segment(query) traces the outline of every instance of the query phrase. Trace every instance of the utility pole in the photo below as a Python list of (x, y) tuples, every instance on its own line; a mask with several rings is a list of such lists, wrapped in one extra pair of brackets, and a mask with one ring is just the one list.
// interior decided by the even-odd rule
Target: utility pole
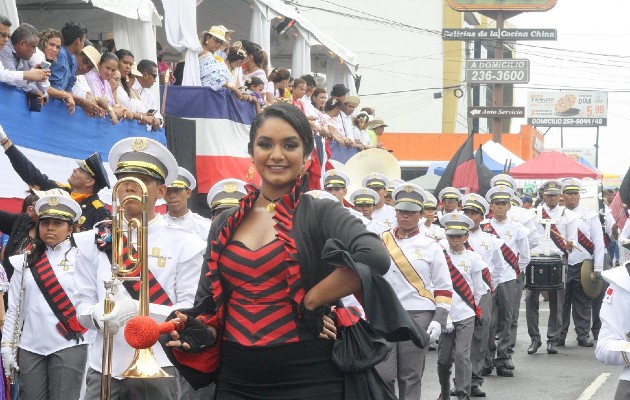
[[(497, 143), (502, 143), (502, 125), (503, 127), (502, 119), (498, 118), (492, 118), (491, 123), (491, 130), (493, 137), (493, 141)], [(503, 84), (498, 83), (493, 85), (493, 107), (503, 107)], [(494, 59), (498, 60), (503, 59), (503, 42), (500, 38), (495, 41), (495, 50)], [(503, 10), (496, 12), (496, 29), (503, 29), (505, 20)]]

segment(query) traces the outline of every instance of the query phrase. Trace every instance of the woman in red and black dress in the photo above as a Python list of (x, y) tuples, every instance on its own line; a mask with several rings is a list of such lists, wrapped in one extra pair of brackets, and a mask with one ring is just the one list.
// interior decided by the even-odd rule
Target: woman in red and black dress
[(362, 280), (357, 272), (340, 262), (327, 263), (322, 261), (322, 249), (341, 245), (359, 266), (383, 275), (389, 267), (389, 258), (379, 238), (366, 230), (362, 223), (336, 202), (301, 195), (300, 175), (313, 149), (313, 136), (308, 120), (296, 107), (279, 103), (264, 110), (251, 125), (249, 152), (262, 181), (260, 189), (251, 188), (238, 207), (225, 211), (213, 222), (208, 251), (208, 277), (201, 280), (198, 295), (209, 294), (212, 301), (196, 319), (177, 313), (178, 317), (187, 321), (185, 331), (172, 333), (172, 339), (166, 346), (175, 347), (172, 353), (180, 370), (188, 368), (208, 373), (217, 372), (216, 399), (343, 399), (349, 396), (344, 391), (344, 374), (332, 363), (332, 350), (337, 331), (334, 321), (327, 316), (331, 306), (347, 295), (362, 291)]

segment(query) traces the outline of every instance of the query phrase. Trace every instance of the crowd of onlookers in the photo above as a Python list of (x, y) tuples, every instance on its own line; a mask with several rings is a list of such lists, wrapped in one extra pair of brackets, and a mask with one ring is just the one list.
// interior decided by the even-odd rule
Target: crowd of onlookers
[[(0, 82), (18, 87), (27, 92), (31, 111), (39, 111), (51, 97), (63, 101), (71, 115), (79, 106), (88, 116), (109, 118), (114, 125), (123, 119), (135, 120), (151, 129), (159, 129), (164, 121), (159, 112), (160, 102), (149, 89), (157, 82), (182, 83), (183, 63), (173, 66), (163, 61), (164, 49), (157, 43), (157, 63), (149, 60), (137, 60), (128, 49), (116, 49), (115, 42), (99, 43), (96, 48), (87, 38), (88, 29), (79, 23), (68, 22), (59, 30), (48, 28), (39, 32), (32, 25), (25, 23), (13, 29), (8, 18), (0, 16)], [(238, 99), (252, 103), (258, 112), (264, 107), (279, 101), (295, 105), (306, 115), (312, 126), (314, 133), (348, 146), (360, 149), (383, 146), (378, 139), (387, 126), (383, 120), (375, 117), (374, 109), (367, 107), (359, 109), (360, 98), (348, 95), (350, 90), (342, 84), (335, 84), (331, 92), (317, 86), (315, 77), (309, 74), (294, 78), (289, 70), (282, 68), (270, 69), (268, 56), (257, 43), (246, 40), (231, 42), (231, 30), (219, 24), (200, 34), (202, 51), (199, 55), (199, 64), (201, 85), (216, 91), (230, 90)], [(171, 75), (168, 80), (163, 77), (166, 73)]]

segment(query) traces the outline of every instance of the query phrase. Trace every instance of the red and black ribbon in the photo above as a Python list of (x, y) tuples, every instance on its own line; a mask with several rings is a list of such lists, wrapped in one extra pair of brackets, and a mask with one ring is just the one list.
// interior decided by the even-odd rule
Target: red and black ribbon
[(594, 254), (594, 243), (580, 230), (582, 229), (578, 229), (578, 242), (582, 247), (588, 251), (591, 256)]
[[(148, 272), (149, 288), (149, 293), (150, 303), (168, 306), (172, 306), (173, 304), (167, 293), (164, 290), (151, 271)], [(139, 294), (141, 282), (139, 281), (134, 281), (124, 280), (123, 283), (126, 289), (134, 300), (139, 300)], [(122, 257), (125, 268), (129, 268), (131, 264), (128, 253), (129, 246), (127, 246), (128, 241), (125, 235), (123, 235), (123, 252)], [(140, 272), (140, 267), (132, 274), (126, 275), (129, 277), (133, 277), (138, 276)], [(133, 258), (137, 257), (137, 250), (132, 246), (132, 254)]]
[[(518, 278), (521, 273), (519, 265), (519, 256), (515, 254), (509, 246), (505, 242), (501, 246), (501, 251), (504, 259), (512, 268), (515, 272)], [(486, 223), (483, 227), (484, 232), (492, 234), (497, 237), (500, 238), (500, 237), (494, 228), (490, 223)]]
[(605, 232), (604, 231), (603, 237), (606, 250), (609, 246), (611, 242), (611, 239), (609, 235)]
[(67, 340), (76, 340), (78, 343), (83, 340), (82, 334), (88, 330), (78, 322), (76, 315), (76, 311), (71, 301), (57, 278), (55, 273), (45, 252), (31, 269), (32, 275), (44, 298), (59, 321), (56, 326), (59, 333)]
[[(553, 243), (568, 257), (568, 253), (565, 241), (560, 237), (560, 233), (557, 226), (555, 224), (551, 224), (551, 233), (550, 237)], [(544, 219), (550, 219), (548, 212), (542, 207), (542, 215)]]
[[(482, 277), (483, 281), (487, 284), (491, 292), (491, 295), (493, 292), (493, 288), (491, 282), (491, 275), (488, 267), (485, 267), (482, 271)], [(474, 250), (468, 241), (464, 242), (464, 246), (467, 250), (474, 251)]]
[(443, 250), (445, 255), (446, 261), (448, 266), (452, 281), (454, 291), (458, 294), (461, 299), (476, 313), (477, 309), (473, 294), (469, 285), (464, 277), (458, 269), (454, 265), (447, 251)]

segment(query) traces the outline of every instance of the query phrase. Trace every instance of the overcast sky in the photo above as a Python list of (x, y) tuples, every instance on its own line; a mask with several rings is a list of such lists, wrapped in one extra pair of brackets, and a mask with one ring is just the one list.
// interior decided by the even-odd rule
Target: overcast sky
[[(625, 174), (630, 164), (630, 31), (628, 27), (628, 14), (630, 10), (630, 2), (619, 0), (601, 0), (597, 1), (577, 0), (558, 0), (557, 5), (547, 13), (525, 13), (509, 20), (520, 28), (556, 28), (558, 32), (558, 41), (530, 41), (521, 43), (540, 47), (520, 46), (517, 51), (517, 57), (530, 59), (531, 65), (530, 86), (536, 87), (519, 89), (516, 94), (515, 105), (526, 106), (527, 92), (545, 87), (551, 88), (562, 87), (580, 89), (600, 89), (608, 92), (608, 126), (600, 128), (599, 169), (605, 172)], [(596, 136), (596, 128), (564, 128), (564, 146), (576, 148), (594, 147)], [(546, 147), (560, 147), (560, 128), (551, 128), (544, 139)], [(512, 131), (516, 131), (525, 120), (514, 120)], [(548, 128), (538, 128), (544, 131)]]

